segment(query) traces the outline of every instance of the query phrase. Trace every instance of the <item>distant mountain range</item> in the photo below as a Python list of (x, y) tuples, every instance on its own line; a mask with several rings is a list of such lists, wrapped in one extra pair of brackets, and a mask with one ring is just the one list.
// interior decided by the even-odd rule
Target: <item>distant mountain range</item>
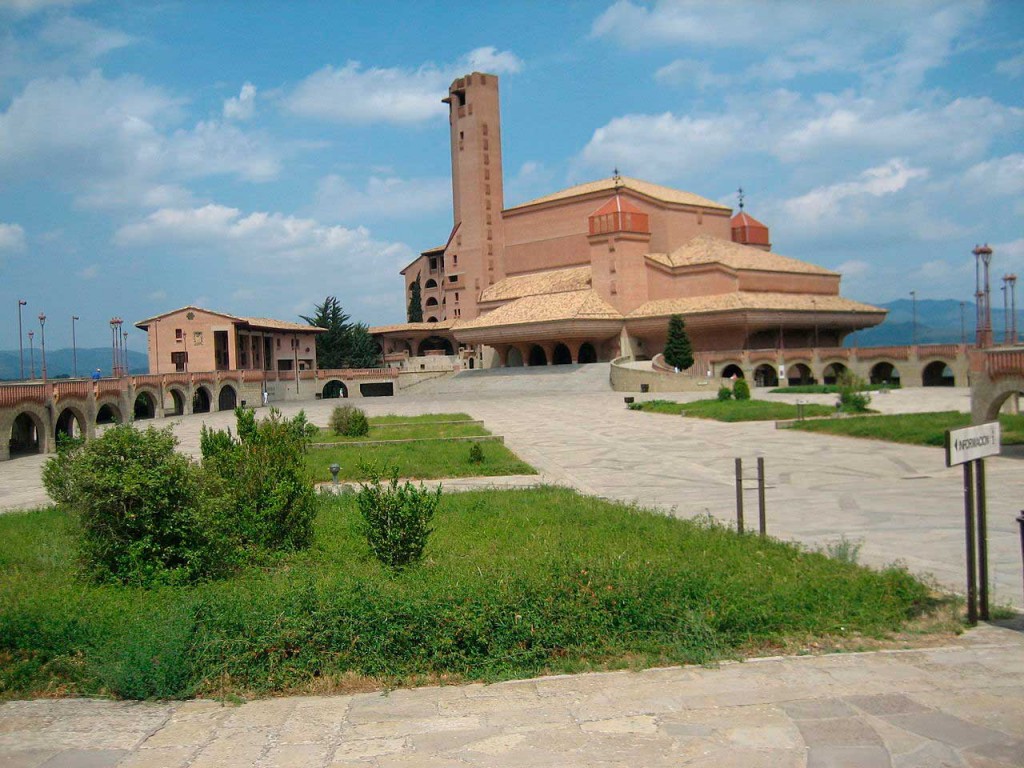
[[(112, 365), (112, 352), (110, 347), (102, 348), (77, 348), (77, 370), (79, 376), (88, 376), (98, 367), (104, 376), (110, 376)], [(73, 350), (69, 348), (52, 350), (46, 349), (47, 377), (54, 378), (71, 376), (73, 372)], [(20, 378), (19, 350), (0, 351), (0, 380), (14, 380)], [(148, 373), (148, 355), (128, 349), (128, 358), (130, 373)], [(36, 378), (41, 377), (41, 354), (38, 345), (34, 351)], [(30, 351), (27, 346), (24, 351), (25, 378), (30, 376)]]
[[(973, 342), (976, 328), (976, 305), (972, 302), (964, 302), (963, 313), (963, 327), (961, 327), (961, 302), (954, 300), (917, 300), (916, 305), (916, 335), (914, 325), (914, 302), (910, 299), (900, 299), (889, 303), (880, 303), (876, 305), (889, 311), (885, 321), (874, 328), (858, 332), (846, 339), (845, 346), (855, 346), (861, 347), (911, 344), (915, 336), (918, 343), (959, 343), (964, 337), (968, 343)], [(992, 324), (995, 342), (1003, 341), (1005, 324), (1008, 314), (1000, 307), (996, 309), (996, 302), (1001, 301), (1001, 297), (993, 293)], [(1017, 336), (1024, 336), (1024, 312), (1017, 310)]]

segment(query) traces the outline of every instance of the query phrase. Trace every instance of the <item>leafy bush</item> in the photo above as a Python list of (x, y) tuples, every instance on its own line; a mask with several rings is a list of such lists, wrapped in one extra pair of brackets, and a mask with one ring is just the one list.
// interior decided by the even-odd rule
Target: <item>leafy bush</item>
[(866, 412), (872, 398), (863, 391), (866, 386), (864, 380), (846, 372), (839, 380), (839, 402), (842, 410), (848, 412), (855, 412), (859, 413)]
[(140, 431), (129, 425), (117, 425), (79, 448), (64, 451), (48, 461), (43, 477), (50, 496), (66, 504), (76, 516), (81, 534), (81, 552), (86, 570), (98, 581), (145, 585), (188, 582), (224, 572), (232, 563), (230, 539), (216, 505), (217, 496), (203, 472), (186, 457), (175, 452), (176, 440), (169, 429)]
[(74, 496), (74, 486), (75, 474), (71, 469), (85, 441), (81, 438), (72, 438), (60, 433), (57, 438), (57, 455), (47, 460), (42, 471), (42, 481), (50, 497), (58, 504), (69, 504)]
[(733, 396), (733, 390), (726, 386), (721, 386), (717, 393), (717, 401), (726, 401), (730, 400)]
[(328, 423), (335, 434), (350, 437), (366, 436), (369, 431), (369, 423), (365, 414), (361, 409), (349, 405), (336, 407), (333, 411)]
[(397, 473), (393, 473), (387, 486), (381, 485), (381, 472), (369, 468), (369, 482), (362, 484), (357, 496), (358, 505), (362, 518), (361, 529), (375, 557), (386, 566), (397, 569), (405, 567), (420, 559), (432, 529), (430, 524), (441, 498), (440, 486), (433, 492), (427, 490), (422, 484), (417, 488), (407, 481), (403, 484), (399, 484)]
[(749, 400), (751, 395), (749, 385), (745, 379), (738, 379), (734, 382), (733, 389), (733, 395), (736, 400)]
[(309, 424), (303, 411), (290, 420), (283, 419), (279, 410), (272, 408), (266, 418), (257, 423), (253, 410), (238, 408), (236, 412), (238, 439), (234, 439), (229, 431), (202, 430), (201, 443), (204, 466), (221, 479), (234, 529), (243, 547), (272, 550), (304, 548), (311, 543), (316, 506), (315, 493), (305, 465), (304, 455), (316, 428)]
[(469, 450), (469, 459), (470, 463), (479, 464), (483, 463), (485, 459), (484, 453), (481, 444), (478, 442), (471, 442)]
[(664, 352), (665, 362), (680, 371), (688, 369), (694, 364), (692, 345), (685, 329), (685, 322), (682, 315), (676, 314), (670, 317), (668, 326), (666, 346)]

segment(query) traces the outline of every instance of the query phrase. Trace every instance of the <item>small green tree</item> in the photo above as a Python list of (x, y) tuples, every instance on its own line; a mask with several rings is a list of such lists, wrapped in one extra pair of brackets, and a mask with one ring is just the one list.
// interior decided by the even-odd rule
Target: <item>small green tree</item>
[(434, 492), (428, 491), (422, 484), (417, 488), (407, 481), (400, 485), (394, 469), (389, 483), (382, 486), (380, 472), (373, 468), (364, 468), (369, 476), (369, 482), (362, 484), (357, 496), (357, 501), (362, 518), (361, 529), (375, 557), (386, 566), (397, 569), (404, 568), (420, 559), (432, 529), (430, 523), (440, 502), (442, 492), (440, 486)]
[(408, 322), (413, 323), (418, 323), (423, 322), (422, 295), (420, 277), (418, 274), (411, 286), (410, 296), (407, 313)]
[(691, 343), (685, 329), (685, 323), (682, 315), (674, 314), (669, 319), (667, 340), (664, 355), (666, 363), (681, 371), (690, 368), (694, 363), (694, 357)]
[(369, 431), (369, 424), (365, 413), (360, 409), (347, 405), (334, 408), (329, 420), (329, 425), (335, 435), (353, 437), (366, 436)]
[(733, 396), (733, 390), (726, 386), (721, 386), (717, 393), (717, 401), (726, 401), (730, 400)]
[(745, 379), (737, 379), (733, 385), (733, 396), (737, 401), (744, 400), (750, 400), (751, 396), (749, 385)]
[(860, 413), (866, 412), (871, 401), (871, 397), (864, 391), (867, 386), (865, 381), (847, 371), (840, 376), (838, 383), (839, 400), (842, 411)]

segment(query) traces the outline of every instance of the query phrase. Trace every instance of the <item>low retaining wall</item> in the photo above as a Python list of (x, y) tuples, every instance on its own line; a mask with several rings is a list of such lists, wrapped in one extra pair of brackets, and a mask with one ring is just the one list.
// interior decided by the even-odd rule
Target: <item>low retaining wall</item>
[(720, 386), (731, 386), (731, 381), (711, 377), (699, 376), (683, 372), (647, 370), (628, 367), (624, 363), (633, 361), (628, 357), (621, 357), (611, 361), (610, 372), (612, 390), (624, 392), (707, 392), (716, 393)]

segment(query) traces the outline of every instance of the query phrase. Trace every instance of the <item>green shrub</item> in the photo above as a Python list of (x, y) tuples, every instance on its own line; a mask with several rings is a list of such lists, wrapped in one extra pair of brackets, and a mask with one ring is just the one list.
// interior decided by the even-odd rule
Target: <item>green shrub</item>
[(311, 428), (303, 412), (291, 419), (283, 419), (279, 410), (272, 408), (266, 418), (257, 422), (252, 411), (238, 408), (236, 412), (238, 439), (232, 438), (230, 431), (203, 430), (201, 438), (204, 466), (221, 480), (232, 524), (242, 546), (251, 549), (282, 550), (303, 548), (311, 544), (316, 505), (315, 492), (305, 464), (304, 454), (311, 440)]
[(847, 372), (843, 374), (839, 381), (839, 403), (843, 411), (859, 413), (866, 412), (871, 401), (871, 397), (863, 391), (866, 386), (863, 380)]
[(218, 512), (218, 494), (200, 468), (175, 450), (176, 440), (169, 429), (140, 431), (129, 425), (117, 425), (107, 430), (101, 437), (49, 460), (44, 475), (48, 493), (64, 502), (76, 516), (80, 531), (80, 546), (85, 568), (97, 581), (144, 585), (189, 582), (223, 573), (233, 562), (227, 528)]
[(69, 504), (74, 496), (74, 487), (75, 473), (70, 470), (84, 443), (84, 439), (74, 438), (61, 434), (57, 438), (57, 454), (45, 462), (42, 472), (42, 479), (44, 487), (52, 499), (58, 504)]
[(369, 429), (369, 423), (365, 414), (362, 410), (355, 407), (346, 405), (337, 407), (333, 410), (329, 422), (330, 427), (336, 435), (341, 435), (349, 437), (356, 437), (368, 435)]
[(479, 442), (471, 442), (469, 450), (469, 463), (480, 464), (484, 462), (485, 458), (482, 446)]
[(670, 317), (668, 326), (666, 346), (664, 350), (664, 356), (666, 363), (680, 371), (690, 368), (694, 363), (692, 345), (685, 328), (685, 322), (682, 315), (676, 314)]
[(751, 395), (749, 385), (745, 379), (738, 379), (734, 382), (733, 389), (733, 395), (736, 400), (749, 400)]
[(369, 482), (362, 484), (357, 496), (358, 505), (362, 518), (361, 530), (365, 536), (372, 552), (377, 559), (388, 567), (400, 569), (420, 559), (432, 529), (430, 524), (441, 498), (440, 486), (433, 492), (427, 490), (422, 484), (417, 488), (407, 481), (403, 484), (399, 484), (397, 473), (393, 473), (387, 486), (381, 484), (381, 472), (371, 468), (367, 471), (370, 476)]
[(726, 386), (721, 386), (717, 393), (717, 401), (726, 401), (730, 400), (733, 396), (733, 390)]

